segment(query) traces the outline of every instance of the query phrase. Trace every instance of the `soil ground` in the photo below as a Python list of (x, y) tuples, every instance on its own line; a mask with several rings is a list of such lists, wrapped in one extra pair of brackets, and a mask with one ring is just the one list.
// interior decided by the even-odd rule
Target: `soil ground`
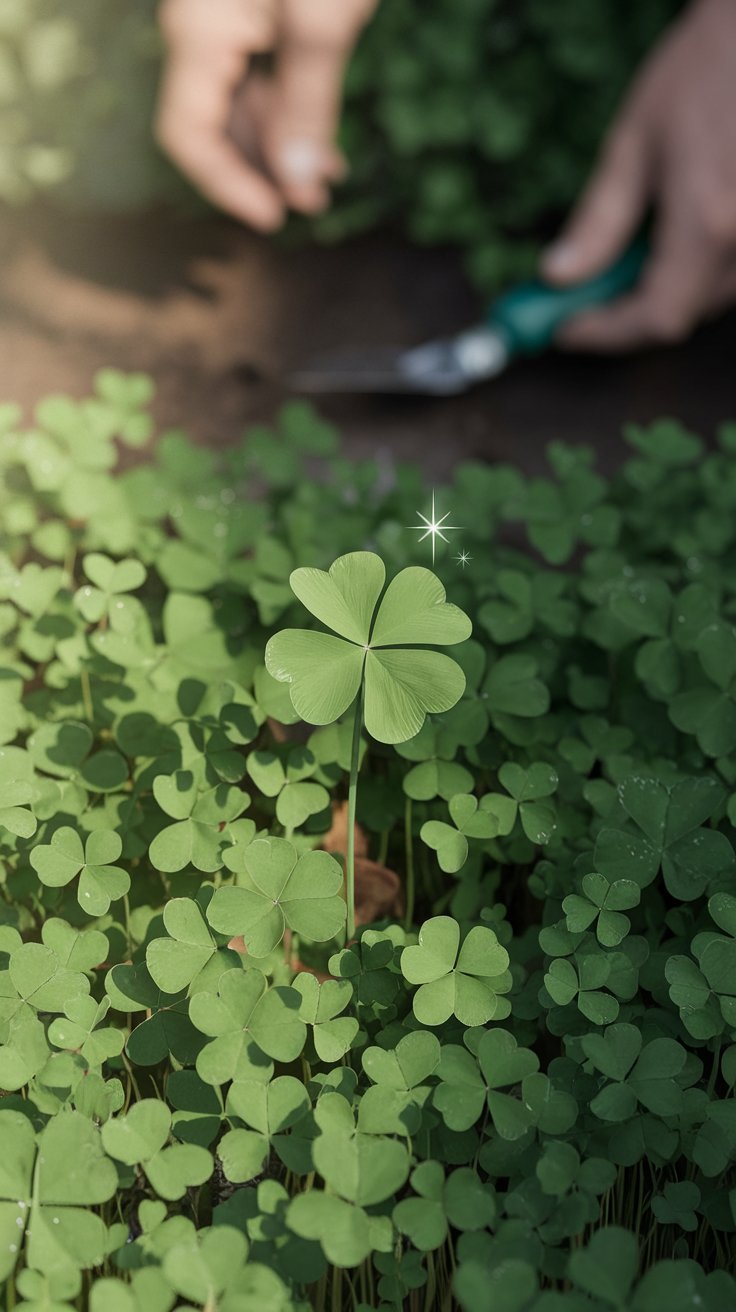
[[(269, 420), (289, 393), (284, 376), (314, 351), (345, 344), (411, 343), (470, 324), (480, 309), (452, 252), (411, 249), (396, 236), (374, 236), (334, 248), (288, 247), (263, 240), (221, 218), (183, 220), (160, 214), (100, 220), (39, 211), (0, 219), (0, 400), (17, 400), (27, 406), (51, 391), (87, 394), (95, 370), (103, 365), (146, 370), (157, 380), (157, 417), (162, 425), (185, 427), (202, 443), (231, 441), (251, 421)], [(552, 354), (512, 367), (505, 376), (453, 400), (337, 398), (321, 401), (320, 409), (343, 428), (349, 452), (419, 458), (431, 478), (439, 478), (461, 456), (514, 461), (530, 472), (542, 468), (544, 445), (553, 437), (596, 444), (604, 468), (615, 466), (624, 449), (619, 436), (622, 424), (672, 414), (708, 436), (721, 419), (736, 417), (734, 366), (736, 312), (702, 329), (685, 345), (613, 361)]]

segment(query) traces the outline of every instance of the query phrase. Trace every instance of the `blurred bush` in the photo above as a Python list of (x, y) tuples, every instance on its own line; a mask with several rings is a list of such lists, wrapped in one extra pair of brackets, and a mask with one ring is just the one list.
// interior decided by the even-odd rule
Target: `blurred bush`
[[(353, 170), (332, 211), (315, 225), (318, 236), (331, 241), (389, 220), (400, 223), (415, 241), (456, 243), (467, 250), (471, 273), (485, 286), (523, 270), (533, 256), (533, 236), (563, 211), (575, 195), (602, 134), (636, 64), (681, 5), (681, 0), (384, 0), (359, 47), (349, 73), (343, 135)], [(18, 203), (49, 189), (74, 205), (124, 208), (186, 193), (154, 148), (149, 131), (160, 57), (152, 0), (0, 0), (0, 199)]]

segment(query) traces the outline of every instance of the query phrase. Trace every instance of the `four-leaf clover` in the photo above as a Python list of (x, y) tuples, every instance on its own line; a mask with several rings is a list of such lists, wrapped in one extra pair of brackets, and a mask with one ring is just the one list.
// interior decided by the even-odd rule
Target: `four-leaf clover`
[(443, 585), (431, 571), (420, 567), (405, 568), (391, 582), (381, 598), (385, 583), (385, 568), (379, 557), (369, 552), (353, 552), (338, 558), (328, 572), (303, 567), (291, 573), (292, 590), (312, 614), (335, 633), (286, 629), (271, 638), (266, 649), (266, 668), (276, 679), (288, 683), (294, 708), (304, 720), (316, 724), (331, 724), (351, 706), (363, 686), (365, 701), (364, 715), (367, 731), (380, 742), (398, 743), (416, 735), (428, 714), (449, 710), (463, 694), (466, 677), (453, 659), (426, 647), (458, 644), (470, 636), (472, 624), (463, 611), (446, 601)]

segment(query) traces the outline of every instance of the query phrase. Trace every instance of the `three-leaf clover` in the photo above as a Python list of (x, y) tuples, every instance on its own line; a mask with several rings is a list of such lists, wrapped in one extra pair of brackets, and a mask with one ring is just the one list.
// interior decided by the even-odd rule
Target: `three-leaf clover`
[(189, 1187), (203, 1184), (212, 1173), (213, 1161), (210, 1153), (204, 1147), (189, 1143), (166, 1146), (171, 1131), (172, 1113), (165, 1103), (155, 1098), (145, 1098), (136, 1102), (126, 1114), (107, 1121), (102, 1128), (102, 1143), (108, 1155), (129, 1166), (141, 1165), (152, 1186), (161, 1198), (174, 1201), (182, 1197)]
[(289, 684), (293, 706), (304, 720), (316, 724), (329, 724), (345, 713), (364, 686), (364, 715), (367, 731), (380, 742), (397, 743), (414, 736), (421, 728), (427, 713), (449, 710), (460, 698), (466, 684), (461, 668), (450, 658), (426, 647), (453, 645), (469, 638), (472, 626), (464, 612), (446, 601), (445, 589), (433, 572), (417, 566), (404, 569), (392, 580), (379, 603), (385, 584), (385, 567), (379, 557), (369, 552), (355, 552), (339, 557), (328, 571), (302, 568), (291, 573), (291, 589), (313, 615), (333, 630), (333, 634), (295, 629), (284, 630), (270, 639), (266, 649), (266, 667), (275, 678)]
[(454, 1014), (465, 1026), (484, 1025), (492, 1018), (501, 1019), (510, 1013), (510, 1005), (502, 995), (511, 990), (508, 954), (491, 929), (476, 924), (460, 946), (460, 926), (452, 917), (438, 916), (423, 923), (418, 944), (404, 948), (401, 957), (401, 971), (407, 981), (419, 986), (413, 1000), (414, 1014), (421, 1024), (440, 1025)]
[(50, 887), (64, 887), (79, 874), (78, 901), (84, 911), (91, 916), (98, 917), (106, 913), (111, 903), (125, 896), (130, 889), (130, 878), (125, 870), (114, 864), (122, 852), (122, 839), (115, 831), (102, 829), (91, 832), (83, 846), (81, 836), (72, 827), (64, 826), (54, 832), (49, 843), (39, 845), (31, 851), (30, 860), (42, 883)]
[(190, 1017), (195, 1027), (211, 1039), (197, 1058), (196, 1069), (205, 1083), (222, 1084), (234, 1078), (240, 1061), (254, 1045), (269, 1057), (282, 1062), (292, 1061), (301, 1053), (306, 1037), (306, 1028), (299, 1015), (301, 999), (295, 989), (282, 986), (268, 987), (264, 975), (257, 969), (225, 971), (220, 980), (217, 993), (203, 991), (195, 993), (190, 1002)]
[(422, 826), (420, 833), (423, 842), (436, 851), (440, 868), (446, 873), (455, 873), (461, 869), (468, 857), (468, 838), (485, 839), (494, 837), (498, 832), (498, 825), (495, 813), (487, 811), (484, 798), (480, 802), (471, 794), (460, 793), (449, 799), (448, 808), (453, 825), (437, 820), (426, 821)]
[(284, 838), (257, 839), (242, 850), (237, 885), (217, 889), (208, 908), (207, 917), (214, 930), (224, 934), (242, 936), (249, 953), (257, 957), (266, 957), (281, 941), (287, 927), (309, 939), (320, 942), (333, 938), (345, 924), (346, 906), (340, 893), (343, 883), (343, 871), (338, 862), (325, 851), (310, 851), (300, 857), (292, 844)]
[(615, 947), (626, 937), (630, 928), (629, 918), (622, 912), (638, 906), (642, 894), (639, 885), (631, 880), (619, 879), (611, 883), (602, 875), (597, 872), (590, 872), (582, 878), (582, 895), (572, 894), (565, 897), (562, 904), (568, 928), (573, 933), (583, 932), (595, 922), (598, 941), (605, 947)]
[(103, 620), (108, 621), (118, 631), (125, 631), (134, 625), (137, 611), (131, 609), (127, 594), (140, 588), (146, 579), (146, 571), (141, 561), (131, 558), (116, 562), (101, 553), (88, 553), (83, 559), (83, 569), (90, 583), (82, 586), (75, 595), (75, 605), (88, 623), (97, 623)]
[(348, 1051), (358, 1031), (359, 1026), (356, 1017), (341, 1015), (353, 998), (353, 988), (349, 981), (329, 979), (321, 983), (311, 974), (304, 972), (295, 977), (293, 987), (302, 997), (300, 1012), (301, 1019), (312, 1027), (312, 1035), (315, 1049), (320, 1060), (329, 1063), (336, 1063)]

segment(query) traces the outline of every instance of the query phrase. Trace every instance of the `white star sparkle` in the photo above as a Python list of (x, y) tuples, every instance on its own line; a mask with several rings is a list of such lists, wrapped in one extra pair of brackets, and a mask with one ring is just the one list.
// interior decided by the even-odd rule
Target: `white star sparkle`
[(420, 525), (407, 526), (422, 535), (418, 541), (423, 542), (427, 537), (431, 538), (432, 554), (432, 563), (435, 564), (436, 541), (439, 537), (444, 543), (449, 543), (449, 539), (445, 535), (445, 531), (457, 531), (463, 526), (457, 526), (446, 523), (451, 512), (447, 512), (440, 519), (436, 519), (435, 500), (435, 494), (433, 490), (432, 499), (431, 519), (418, 511), (418, 518), (423, 521)]
[(458, 555), (454, 557), (456, 563), (464, 569), (466, 565), (472, 561), (472, 556), (464, 550), (461, 550)]

